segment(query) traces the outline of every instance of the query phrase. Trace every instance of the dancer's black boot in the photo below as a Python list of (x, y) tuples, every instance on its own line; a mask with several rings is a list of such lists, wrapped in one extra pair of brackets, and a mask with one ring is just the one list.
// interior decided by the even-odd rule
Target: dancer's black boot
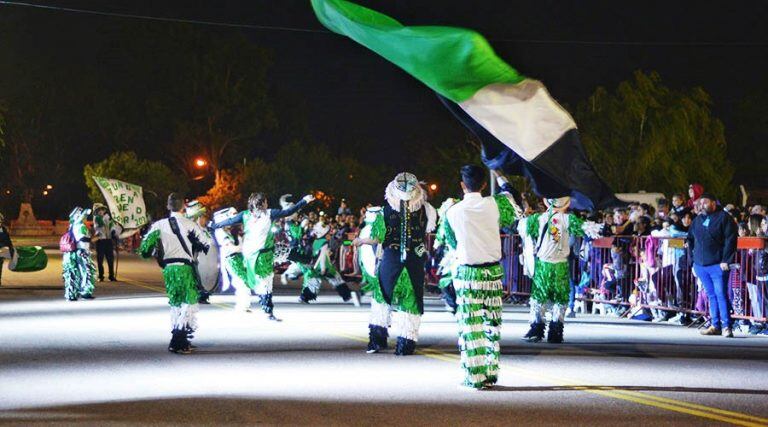
[(564, 339), (563, 335), (564, 335), (564, 322), (550, 322), (547, 337), (547, 341), (550, 343), (562, 343)]
[(522, 339), (529, 342), (539, 342), (543, 340), (545, 332), (545, 324), (542, 322), (535, 322), (531, 323), (529, 331), (526, 333)]
[(415, 351), (416, 343), (415, 341), (402, 337), (398, 337), (395, 351), (395, 355), (402, 356), (413, 355)]
[(388, 331), (385, 327), (377, 325), (373, 325), (369, 324), (369, 341), (368, 346), (366, 352), (370, 354), (374, 353), (378, 353), (380, 351), (388, 348), (387, 338), (388, 340)]

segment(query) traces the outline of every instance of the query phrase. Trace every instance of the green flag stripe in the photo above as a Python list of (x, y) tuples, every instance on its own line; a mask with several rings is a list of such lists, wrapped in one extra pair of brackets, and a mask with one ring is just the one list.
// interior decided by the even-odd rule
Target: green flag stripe
[(469, 99), (481, 88), (494, 83), (518, 83), (526, 78), (497, 56), (485, 38), (475, 31), (459, 28), (435, 26), (404, 26), (394, 19), (375, 11), (344, 0), (312, 0), (313, 9), (320, 22), (332, 31), (350, 38), (386, 58), (440, 94), (457, 103)]

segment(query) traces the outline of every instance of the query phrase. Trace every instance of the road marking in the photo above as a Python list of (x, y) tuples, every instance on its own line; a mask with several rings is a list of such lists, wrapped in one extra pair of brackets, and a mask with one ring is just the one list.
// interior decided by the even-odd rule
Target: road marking
[[(500, 363), (501, 368), (512, 371), (519, 375), (530, 379), (547, 382), (560, 386), (603, 396), (632, 402), (661, 409), (742, 426), (755, 427), (768, 425), (768, 419), (746, 414), (654, 395), (652, 394), (620, 389), (612, 386), (603, 386), (585, 381), (571, 379), (543, 374), (515, 366), (511, 366), (507, 363)], [(429, 348), (417, 349), (417, 354), (438, 360), (455, 363), (460, 361), (460, 355)], [(352, 339), (356, 341), (367, 342), (367, 338), (352, 335), (345, 333), (334, 333), (334, 335)]]
[[(768, 419), (746, 414), (654, 395), (652, 394), (620, 389), (612, 386), (604, 386), (584, 381), (548, 375), (503, 363), (499, 363), (502, 368), (516, 373), (521, 376), (538, 381), (548, 382), (559, 386), (602, 396), (631, 402), (643, 405), (741, 426), (750, 427), (761, 427), (768, 426)], [(437, 360), (454, 363), (460, 361), (460, 355), (429, 348), (422, 348), (415, 352), (420, 355)], [(368, 343), (368, 338), (362, 336), (339, 331), (334, 331), (329, 334), (363, 343)], [(152, 286), (140, 281), (129, 279), (123, 279), (124, 282), (160, 293), (165, 293), (165, 289)], [(213, 305), (223, 309), (231, 309), (231, 305), (213, 303)]]

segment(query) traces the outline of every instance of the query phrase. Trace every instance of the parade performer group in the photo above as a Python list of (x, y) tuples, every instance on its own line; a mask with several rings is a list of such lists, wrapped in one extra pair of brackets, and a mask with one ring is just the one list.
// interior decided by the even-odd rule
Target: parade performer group
[(64, 285), (64, 297), (70, 301), (75, 301), (79, 298), (86, 299), (93, 299), (96, 277), (96, 267), (91, 256), (91, 238), (85, 221), (92, 210), (79, 207), (75, 207), (69, 216), (69, 226), (67, 236), (71, 238), (72, 246), (63, 254), (62, 265), (62, 274)]
[(426, 200), (426, 194), (416, 177), (412, 174), (404, 172), (399, 174), (386, 186), (384, 207), (371, 226), (370, 238), (359, 237), (354, 241), (355, 245), (382, 245), (382, 255), (377, 272), (378, 289), (374, 289), (371, 305), (368, 352), (375, 353), (387, 348), (390, 325), (398, 335), (395, 351), (395, 355), (412, 355), (415, 350), (422, 315), (424, 311), (423, 295), (424, 291), (425, 266), (427, 254), (426, 234), (435, 230), (437, 213)]
[(246, 272), (246, 284), (260, 299), (261, 308), (267, 315), (270, 320), (278, 320), (274, 315), (274, 305), (272, 300), (274, 272), (274, 253), (275, 247), (273, 225), (275, 220), (293, 215), (306, 205), (314, 200), (313, 195), (307, 195), (300, 201), (288, 209), (269, 209), (267, 197), (265, 193), (252, 193), (248, 200), (248, 209), (220, 222), (214, 222), (211, 226), (215, 229), (242, 224), (244, 235), (242, 249)]
[(502, 281), (504, 272), (500, 263), (502, 257), (500, 229), (510, 226), (522, 216), (522, 211), (513, 198), (514, 191), (503, 177), (499, 177), (499, 183), (504, 193), (484, 198), (481, 193), (486, 186), (486, 171), (478, 166), (468, 165), (461, 168), (461, 187), (464, 193), (463, 199), (448, 209), (443, 220), (443, 238), (455, 256), (451, 275), (456, 294), (457, 310), (456, 315), (459, 326), (459, 347), (461, 354), (461, 365), (465, 374), (463, 386), (480, 389), (493, 386), (498, 380), (500, 349), (500, 330), (502, 319)]
[(184, 216), (185, 205), (182, 198), (172, 193), (168, 198), (167, 205), (169, 216), (154, 223), (143, 239), (139, 249), (140, 255), (145, 258), (155, 257), (161, 266), (171, 312), (172, 336), (168, 350), (175, 353), (188, 354), (194, 349), (190, 341), (193, 333), (197, 328), (198, 297), (198, 281), (195, 265), (194, 251), (207, 252), (212, 243), (206, 232), (197, 224)]
[[(529, 342), (538, 342), (543, 340), (546, 331), (548, 343), (561, 343), (564, 339), (564, 318), (569, 299), (570, 290), (568, 257), (570, 253), (569, 240), (570, 235), (593, 238), (599, 238), (603, 225), (588, 221), (567, 211), (570, 205), (570, 197), (544, 199), (547, 210), (543, 213), (536, 213), (526, 218), (525, 222), (518, 229), (526, 240), (534, 245), (532, 252), (535, 258), (533, 281), (530, 300), (530, 329), (523, 338)], [(546, 325), (546, 313), (551, 309), (551, 318), (548, 329)]]

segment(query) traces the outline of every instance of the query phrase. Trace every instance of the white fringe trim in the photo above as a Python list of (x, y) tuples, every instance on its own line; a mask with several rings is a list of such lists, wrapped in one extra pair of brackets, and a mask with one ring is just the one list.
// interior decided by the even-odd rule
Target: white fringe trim
[(391, 317), (392, 312), (391, 307), (387, 304), (382, 304), (372, 299), (371, 302), (371, 310), (369, 318), (369, 324), (379, 326), (386, 328), (389, 328), (391, 324)]
[(392, 327), (397, 332), (398, 336), (415, 341), (418, 341), (418, 335), (421, 319), (422, 316), (399, 311), (392, 314)]
[(183, 329), (188, 327), (195, 331), (198, 327), (197, 318), (197, 313), (199, 310), (199, 304), (193, 304), (191, 305), (182, 303), (180, 307), (171, 307), (171, 323), (172, 329)]
[(312, 293), (316, 295), (318, 294), (321, 287), (322, 281), (322, 279), (318, 278), (312, 278), (306, 279), (305, 277), (304, 283), (305, 287), (309, 289)]
[(604, 224), (592, 222), (593, 221), (585, 221), (582, 225), (582, 229), (587, 237), (594, 239), (600, 238), (602, 230), (603, 230)]
[(328, 279), (328, 281), (334, 288), (344, 284), (346, 283), (339, 273), (337, 272), (335, 276)]
[(273, 287), (274, 273), (270, 273), (269, 275), (263, 278), (258, 278), (256, 284), (254, 288), (254, 292), (258, 295), (264, 295), (269, 294), (273, 292)]

